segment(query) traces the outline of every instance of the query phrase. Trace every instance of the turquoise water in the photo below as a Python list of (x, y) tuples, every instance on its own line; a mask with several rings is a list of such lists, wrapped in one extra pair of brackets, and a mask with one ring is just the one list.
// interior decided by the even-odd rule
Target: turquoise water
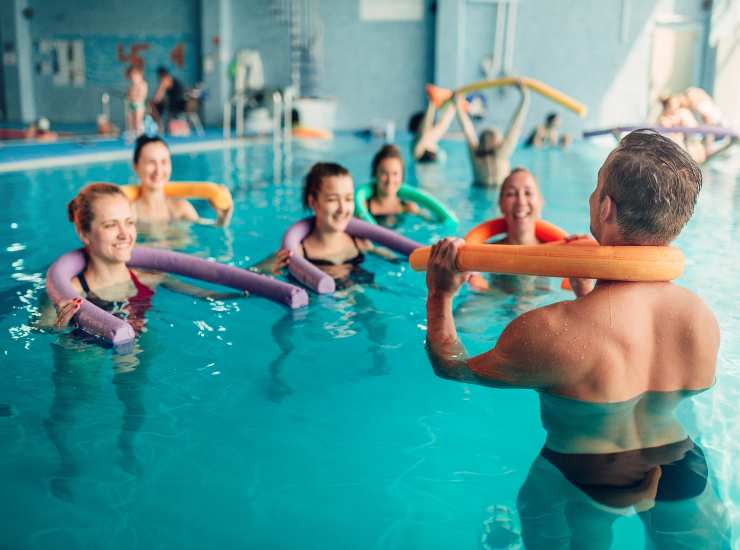
[[(371, 256), (365, 266), (376, 275), (377, 288), (364, 288), (345, 299), (313, 296), (309, 309), (294, 312), (257, 297), (220, 303), (202, 301), (158, 290), (137, 355), (124, 360), (101, 348), (74, 349), (66, 337), (30, 328), (49, 263), (79, 242), (65, 216), (65, 203), (88, 181), (134, 182), (127, 162), (0, 175), (6, 205), (0, 212), (0, 365), (0, 403), (11, 406), (0, 415), (0, 485), (4, 493), (0, 548), (132, 549), (203, 548), (480, 548), (485, 525), (494, 514), (510, 516), (517, 531), (516, 497), (544, 440), (536, 393), (522, 390), (497, 390), (444, 381), (434, 376), (424, 351), (424, 276)], [(711, 478), (735, 527), (740, 493), (736, 463), (740, 438), (735, 423), (740, 381), (737, 247), (740, 195), (732, 158), (705, 172), (705, 185), (693, 220), (677, 242), (687, 256), (687, 270), (678, 282), (698, 292), (717, 314), (723, 334), (716, 387), (682, 404), (677, 415), (708, 456)], [(315, 160), (335, 160), (348, 166), (359, 183), (365, 181), (377, 143), (343, 136), (325, 149), (294, 147), (291, 164), (275, 164), (269, 144), (252, 144), (236, 149), (173, 157), (173, 179), (224, 181), (235, 197), (235, 218), (227, 231), (206, 227), (182, 228), (172, 237), (185, 251), (246, 267), (276, 250), (284, 228), (301, 215), (300, 178)], [(545, 198), (545, 218), (575, 233), (588, 232), (587, 199), (608, 148), (581, 143), (570, 152), (517, 151), (513, 163), (527, 166), (539, 177)], [(461, 233), (496, 213), (496, 192), (472, 187), (463, 143), (450, 141), (446, 165), (413, 170), (407, 177), (454, 207), (461, 218)], [(471, 299), (463, 294), (458, 300), (459, 324), (468, 352), (486, 351), (509, 320), (527, 309), (571, 297), (552, 283), (552, 291)], [(615, 522), (613, 548), (632, 548), (644, 541), (642, 523), (634, 516)], [(401, 229), (411, 237), (427, 242), (444, 234), (440, 228), (409, 218)]]

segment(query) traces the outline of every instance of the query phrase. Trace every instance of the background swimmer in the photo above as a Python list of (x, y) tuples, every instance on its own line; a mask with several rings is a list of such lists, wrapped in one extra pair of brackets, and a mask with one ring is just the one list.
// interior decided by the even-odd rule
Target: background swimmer
[(417, 112), (409, 118), (408, 131), (414, 134), (413, 157), (418, 162), (425, 163), (437, 161), (439, 156), (438, 142), (447, 131), (454, 117), (454, 110), (449, 106), (443, 109), (441, 116), (436, 125), (434, 122), (436, 108), (430, 99), (425, 112)]
[(455, 100), (456, 110), (465, 135), (469, 150), (474, 173), (474, 183), (479, 185), (492, 186), (500, 185), (511, 170), (509, 160), (517, 144), (527, 112), (529, 99), (529, 91), (519, 80), (517, 85), (521, 95), (521, 100), (510, 125), (505, 135), (496, 127), (484, 129), (477, 137), (473, 124), (464, 107), (464, 98), (456, 96)]
[(133, 158), (134, 169), (139, 178), (140, 192), (138, 199), (132, 204), (138, 222), (161, 224), (180, 220), (202, 224), (225, 226), (229, 224), (233, 210), (233, 206), (226, 210), (216, 210), (218, 219), (214, 220), (201, 218), (196, 210), (189, 201), (182, 199), (170, 198), (165, 195), (165, 185), (169, 182), (171, 174), (171, 155), (166, 143), (159, 136), (151, 137), (142, 134), (136, 141)]
[(411, 201), (403, 201), (398, 196), (398, 192), (404, 180), (404, 164), (400, 150), (395, 145), (386, 144), (378, 151), (373, 159), (371, 169), (374, 180), (373, 194), (367, 201), (367, 209), (378, 222), (384, 225), (394, 225), (397, 215), (407, 213), (416, 214), (420, 213), (418, 205)]

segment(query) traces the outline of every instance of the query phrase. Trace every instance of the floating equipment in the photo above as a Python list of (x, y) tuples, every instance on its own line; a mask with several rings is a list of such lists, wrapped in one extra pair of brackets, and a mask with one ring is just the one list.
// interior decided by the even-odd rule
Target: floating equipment
[[(287, 305), (293, 309), (308, 305), (308, 294), (300, 287), (243, 269), (172, 251), (137, 246), (133, 248), (131, 260), (127, 263), (128, 267), (173, 273), (250, 292)], [(128, 344), (134, 340), (135, 334), (131, 325), (84, 299), (77, 315), (79, 326), (87, 332), (103, 339), (115, 346)], [(71, 280), (85, 269), (86, 259), (83, 250), (74, 250), (63, 255), (53, 263), (47, 271), (46, 286), (49, 297), (56, 304), (63, 300), (78, 297), (78, 293), (71, 284)]]
[[(469, 231), (464, 238), (466, 243), (475, 244), (483, 244), (493, 237), (507, 232), (507, 223), (504, 217), (500, 217), (482, 223), (476, 226)], [(564, 230), (544, 220), (536, 220), (535, 225), (535, 235), (538, 240), (544, 243), (562, 241), (567, 237), (568, 233)]]
[[(283, 237), (281, 248), (294, 252), (287, 267), (292, 276), (312, 290), (320, 294), (334, 293), (335, 283), (334, 279), (304, 258), (300, 253), (301, 243), (312, 231), (314, 223), (314, 217), (309, 217), (295, 223), (288, 228)], [(376, 243), (391, 249), (407, 257), (414, 250), (422, 245), (391, 230), (356, 219), (351, 219), (345, 231), (351, 236), (370, 240)]]
[[(587, 107), (583, 104), (561, 92), (541, 82), (530, 78), (503, 77), (492, 80), (481, 81), (464, 86), (455, 90), (454, 93), (463, 96), (472, 92), (479, 91), (485, 89), (504, 86), (516, 85), (520, 82), (528, 88), (574, 112), (580, 116), (585, 117), (587, 113)], [(439, 108), (452, 99), (453, 93), (451, 90), (439, 87), (427, 85), (427, 93), (434, 105)]]
[(292, 129), (292, 136), (299, 139), (315, 139), (328, 140), (333, 139), (333, 134), (331, 131), (319, 128), (315, 128), (302, 126), (294, 126)]
[(612, 133), (624, 133), (642, 129), (649, 129), (664, 134), (678, 133), (687, 134), (693, 134), (712, 135), (718, 138), (730, 137), (731, 138), (740, 138), (740, 132), (729, 128), (710, 126), (682, 127), (666, 127), (641, 124), (643, 125), (623, 126), (601, 129), (588, 130), (583, 132), (583, 138), (589, 138)]
[[(232, 196), (229, 190), (225, 185), (208, 182), (170, 182), (165, 185), (165, 196), (173, 198), (196, 199), (208, 200), (213, 207), (220, 210), (227, 210), (231, 208), (233, 204)], [(140, 185), (121, 185), (121, 189), (131, 201), (136, 201), (140, 193)]]
[[(507, 223), (504, 217), (500, 217), (482, 223), (471, 229), (466, 235), (464, 239), (467, 243), (474, 244), (484, 244), (493, 237), (507, 232)], [(551, 223), (543, 220), (536, 220), (535, 225), (535, 237), (543, 243), (564, 243), (568, 234), (566, 231)], [(577, 239), (567, 244), (597, 244), (595, 240), (591, 239)], [(565, 290), (572, 290), (569, 280), (565, 277), (561, 283), (561, 288)]]
[[(405, 200), (417, 203), (423, 208), (431, 212), (440, 223), (455, 225), (459, 222), (455, 214), (436, 198), (420, 189), (404, 184), (399, 189), (398, 196), (401, 200)], [(369, 223), (377, 224), (377, 222), (369, 210), (368, 203), (374, 192), (374, 182), (358, 187), (355, 193), (355, 215), (359, 218)]]
[[(514, 245), (466, 244), (460, 248), (456, 262), (458, 270), (544, 276), (590, 278), (606, 280), (644, 282), (671, 281), (681, 275), (684, 265), (684, 256), (678, 248), (667, 246), (576, 246), (554, 243), (547, 245)], [(413, 252), (409, 259), (412, 268), (418, 272), (426, 269), (431, 247), (424, 247)]]

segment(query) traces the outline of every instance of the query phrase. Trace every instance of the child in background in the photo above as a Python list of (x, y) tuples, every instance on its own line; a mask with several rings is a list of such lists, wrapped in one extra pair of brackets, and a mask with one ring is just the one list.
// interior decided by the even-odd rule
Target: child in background
[(141, 68), (131, 65), (126, 72), (126, 76), (131, 82), (127, 95), (128, 108), (127, 125), (128, 136), (130, 140), (142, 134), (144, 129), (144, 118), (146, 107), (146, 101), (148, 93), (148, 86), (143, 77), (143, 73)]

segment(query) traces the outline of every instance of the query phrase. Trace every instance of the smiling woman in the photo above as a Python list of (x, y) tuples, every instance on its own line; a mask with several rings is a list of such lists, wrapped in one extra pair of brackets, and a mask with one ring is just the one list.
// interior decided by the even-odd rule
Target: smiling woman
[[(86, 260), (85, 269), (71, 280), (72, 287), (89, 301), (102, 309), (127, 320), (138, 333), (143, 327), (144, 312), (150, 307), (153, 288), (159, 280), (150, 280), (146, 285), (139, 280), (141, 275), (125, 266), (130, 259), (137, 234), (135, 218), (130, 202), (118, 186), (107, 184), (92, 184), (85, 187), (68, 205), (68, 214), (84, 247)], [(57, 328), (66, 327), (84, 303), (81, 297), (62, 299), (56, 303), (57, 313), (55, 324)]]
[[(181, 220), (198, 223), (213, 224), (213, 221), (200, 218), (196, 210), (191, 203), (184, 199), (169, 197), (165, 194), (165, 189), (170, 179), (172, 169), (170, 152), (165, 142), (158, 136), (151, 137), (143, 135), (137, 139), (134, 152), (133, 163), (134, 169), (140, 181), (139, 192), (133, 205), (134, 211), (139, 221), (143, 222), (164, 223)], [(216, 208), (217, 216), (215, 223), (219, 225), (228, 225), (232, 214), (233, 206), (222, 209)]]
[[(52, 307), (45, 307), (40, 324), (60, 328), (66, 327), (79, 313), (83, 318), (78, 319), (80, 325), (93, 335), (102, 336), (109, 334), (105, 323), (90, 317), (89, 304), (125, 321), (130, 327), (118, 333), (119, 323), (112, 326), (114, 337), (110, 338), (115, 345), (118, 335), (127, 342), (133, 339), (132, 327), (136, 334), (143, 329), (145, 312), (150, 308), (154, 287), (160, 284), (171, 290), (197, 297), (216, 299), (243, 297), (244, 293), (223, 293), (194, 287), (160, 272), (139, 271), (129, 268), (129, 263), (151, 267), (141, 259), (143, 249), (139, 249), (139, 259), (132, 258), (137, 235), (136, 218), (129, 200), (120, 187), (112, 184), (98, 183), (85, 186), (68, 205), (68, 214), (84, 247), (83, 258), (78, 267), (70, 272), (65, 266), (59, 267), (66, 276), (67, 281), (60, 281), (58, 271), (51, 267), (46, 286), (57, 310), (55, 318)], [(243, 284), (232, 285), (244, 289)], [(212, 280), (207, 275), (198, 277)], [(69, 267), (69, 261), (61, 262)]]

